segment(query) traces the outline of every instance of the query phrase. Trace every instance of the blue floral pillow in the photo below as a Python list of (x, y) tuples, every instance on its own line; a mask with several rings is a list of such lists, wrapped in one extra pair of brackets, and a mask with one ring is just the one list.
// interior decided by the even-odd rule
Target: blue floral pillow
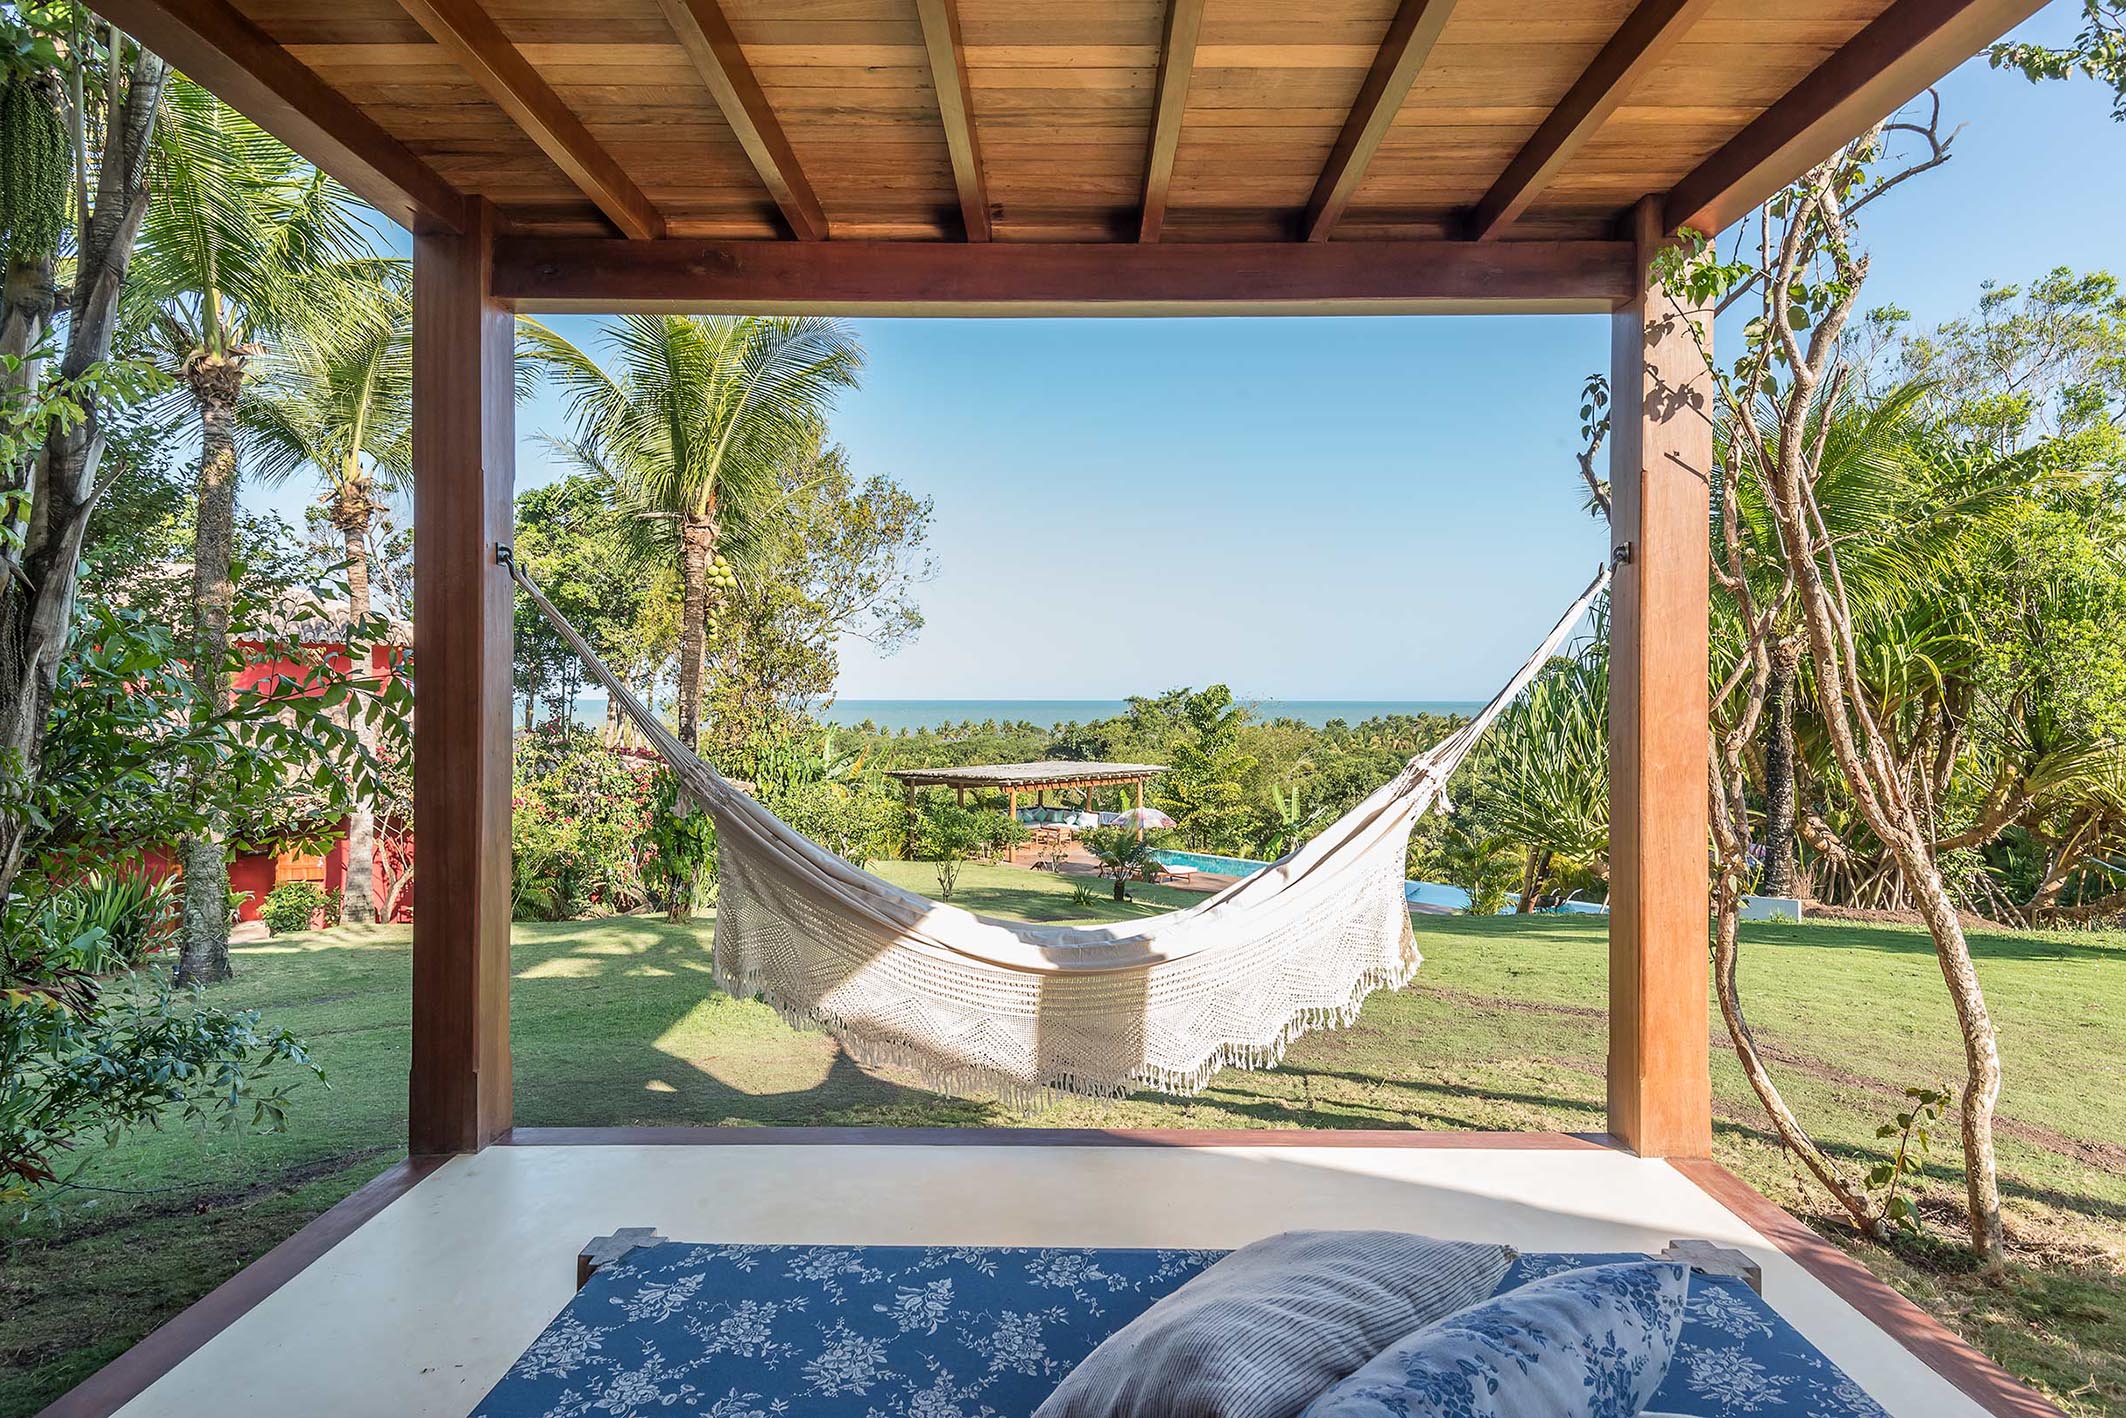
[(1684, 1319), (1689, 1270), (1681, 1264), (1649, 1262), (1614, 1264), (1567, 1271), (1520, 1286), (1404, 1336), (1307, 1406), (1301, 1418), (1617, 1418), (1635, 1418), (1651, 1400), (1666, 1374)]

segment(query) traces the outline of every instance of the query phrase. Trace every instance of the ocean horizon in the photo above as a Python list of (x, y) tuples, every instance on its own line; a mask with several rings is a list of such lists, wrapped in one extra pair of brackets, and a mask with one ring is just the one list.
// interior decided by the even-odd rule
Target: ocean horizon
[[(1045, 728), (1068, 723), (1087, 723), (1127, 713), (1127, 701), (1118, 699), (841, 699), (813, 711), (823, 723), (852, 728), (867, 722), (884, 731), (933, 729), (965, 723), (1030, 723)], [(1375, 717), (1426, 714), (1468, 716), (1481, 707), (1481, 701), (1442, 700), (1258, 699), (1240, 698), (1257, 720), (1292, 719), (1319, 728), (1336, 719), (1354, 725)], [(602, 696), (585, 696), (576, 701), (577, 719), (588, 724), (602, 723), (606, 705)]]

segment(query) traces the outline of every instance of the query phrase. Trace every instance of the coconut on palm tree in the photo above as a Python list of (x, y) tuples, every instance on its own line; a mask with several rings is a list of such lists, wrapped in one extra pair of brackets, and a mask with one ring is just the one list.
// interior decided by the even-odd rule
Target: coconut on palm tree
[(699, 741), (706, 631), (717, 593), (731, 589), (743, 566), (719, 554), (722, 546), (745, 546), (748, 523), (769, 515), (781, 499), (778, 471), (811, 447), (832, 397), (855, 384), (862, 356), (853, 335), (838, 321), (809, 317), (627, 315), (606, 326), (601, 339), (615, 366), (612, 372), (553, 330), (528, 319), (520, 325), (527, 352), (561, 386), (576, 435), (561, 451), (588, 471), (607, 477), (676, 559), (682, 598), (677, 695), (678, 735), (691, 746)]
[[(194, 685), (203, 712), (222, 705), (229, 691), (229, 622), (234, 596), (232, 561), (239, 468), (239, 409), (250, 362), (275, 338), (334, 318), (348, 295), (372, 279), (379, 261), (369, 254), (366, 231), (353, 219), (350, 195), (204, 89), (177, 79), (166, 96), (150, 205), (128, 281), (127, 309), (142, 342), (175, 379), (176, 396), (197, 421), (201, 450), (197, 482), (190, 655)], [(226, 831), (212, 830), (187, 839), (180, 851), (185, 887), (178, 979), (209, 982), (229, 976)]]
[[(371, 613), (370, 537), (384, 500), (407, 485), (411, 475), (411, 269), (397, 262), (379, 270), (380, 283), (362, 299), (350, 301), (341, 319), (329, 328), (297, 332), (269, 355), (260, 381), (242, 411), (256, 476), (276, 482), (306, 468), (322, 481), (324, 516), (341, 540), (348, 597), (344, 643), (353, 654)], [(356, 924), (376, 920), (373, 878), (376, 826), (374, 804), (359, 798), (350, 810), (341, 919)], [(348, 723), (368, 752), (375, 752), (375, 730), (348, 700)]]

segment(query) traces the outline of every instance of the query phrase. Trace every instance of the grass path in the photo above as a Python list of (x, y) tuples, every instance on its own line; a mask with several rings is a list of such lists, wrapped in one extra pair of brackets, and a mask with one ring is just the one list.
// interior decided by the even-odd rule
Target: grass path
[[(710, 981), (703, 929), (638, 918), (518, 927), (512, 1007), (521, 1124), (904, 1124), (1601, 1129), (1607, 971), (1599, 918), (1424, 918), (1416, 921), (1427, 964), (1407, 991), (1374, 996), (1354, 1028), (1303, 1039), (1279, 1071), (1225, 1073), (1197, 1099), (1068, 1100), (1030, 1120), (984, 1101), (941, 1099), (890, 1073), (857, 1068), (825, 1036), (788, 1029), (771, 1009), (723, 996)], [(237, 950), (238, 980), (217, 997), (262, 1009), (311, 1043), (333, 1086), (301, 1089), (285, 1135), (149, 1133), (97, 1157), (52, 1213), (15, 1230), (0, 1261), (0, 1418), (30, 1414), (402, 1153), (410, 971), (406, 931), (377, 927), (280, 940)], [(1999, 1150), (2017, 1261), (1998, 1284), (1967, 1274), (1952, 1245), (1960, 1186), (1953, 1137), (1935, 1159), (1920, 1196), (1937, 1240), (1886, 1251), (1855, 1242), (1829, 1219), (1770, 1140), (1722, 1035), (1714, 1039), (1717, 1156), (1775, 1199), (1798, 1211), (2075, 1414), (2126, 1415), (2126, 1091), (2117, 1082), (2126, 1047), (2126, 942), (2114, 936), (1978, 937), (1982, 973), (2001, 1025), (2007, 1076)], [(1908, 1085), (1956, 1079), (1959, 1055), (1937, 969), (1923, 934), (1892, 927), (1749, 926), (1743, 970), (1754, 1022), (1798, 1108), (1835, 1152), (1859, 1162)], [(1022, 870), (967, 867), (957, 901), (979, 911), (1039, 920), (1122, 919), (1195, 898), (1145, 887), (1145, 903), (1073, 905), (1067, 883)], [(887, 863), (886, 875), (934, 890), (927, 867)]]

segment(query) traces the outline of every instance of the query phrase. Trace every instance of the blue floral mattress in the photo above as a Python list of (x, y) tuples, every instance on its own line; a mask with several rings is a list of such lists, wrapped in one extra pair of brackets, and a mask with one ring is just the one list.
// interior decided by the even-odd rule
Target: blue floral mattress
[[(596, 1275), (522, 1355), (476, 1410), (475, 1418), (604, 1418), (692, 1413), (718, 1418), (1023, 1418), (1104, 1338), (1223, 1255), (1221, 1251), (669, 1244), (639, 1251)], [(1651, 1409), (1665, 1413), (1760, 1418), (1882, 1418), (1883, 1410), (1739, 1280), (1694, 1273), (1680, 1347)], [(1530, 1253), (1517, 1261), (1501, 1288), (1564, 1269), (1634, 1256)]]

